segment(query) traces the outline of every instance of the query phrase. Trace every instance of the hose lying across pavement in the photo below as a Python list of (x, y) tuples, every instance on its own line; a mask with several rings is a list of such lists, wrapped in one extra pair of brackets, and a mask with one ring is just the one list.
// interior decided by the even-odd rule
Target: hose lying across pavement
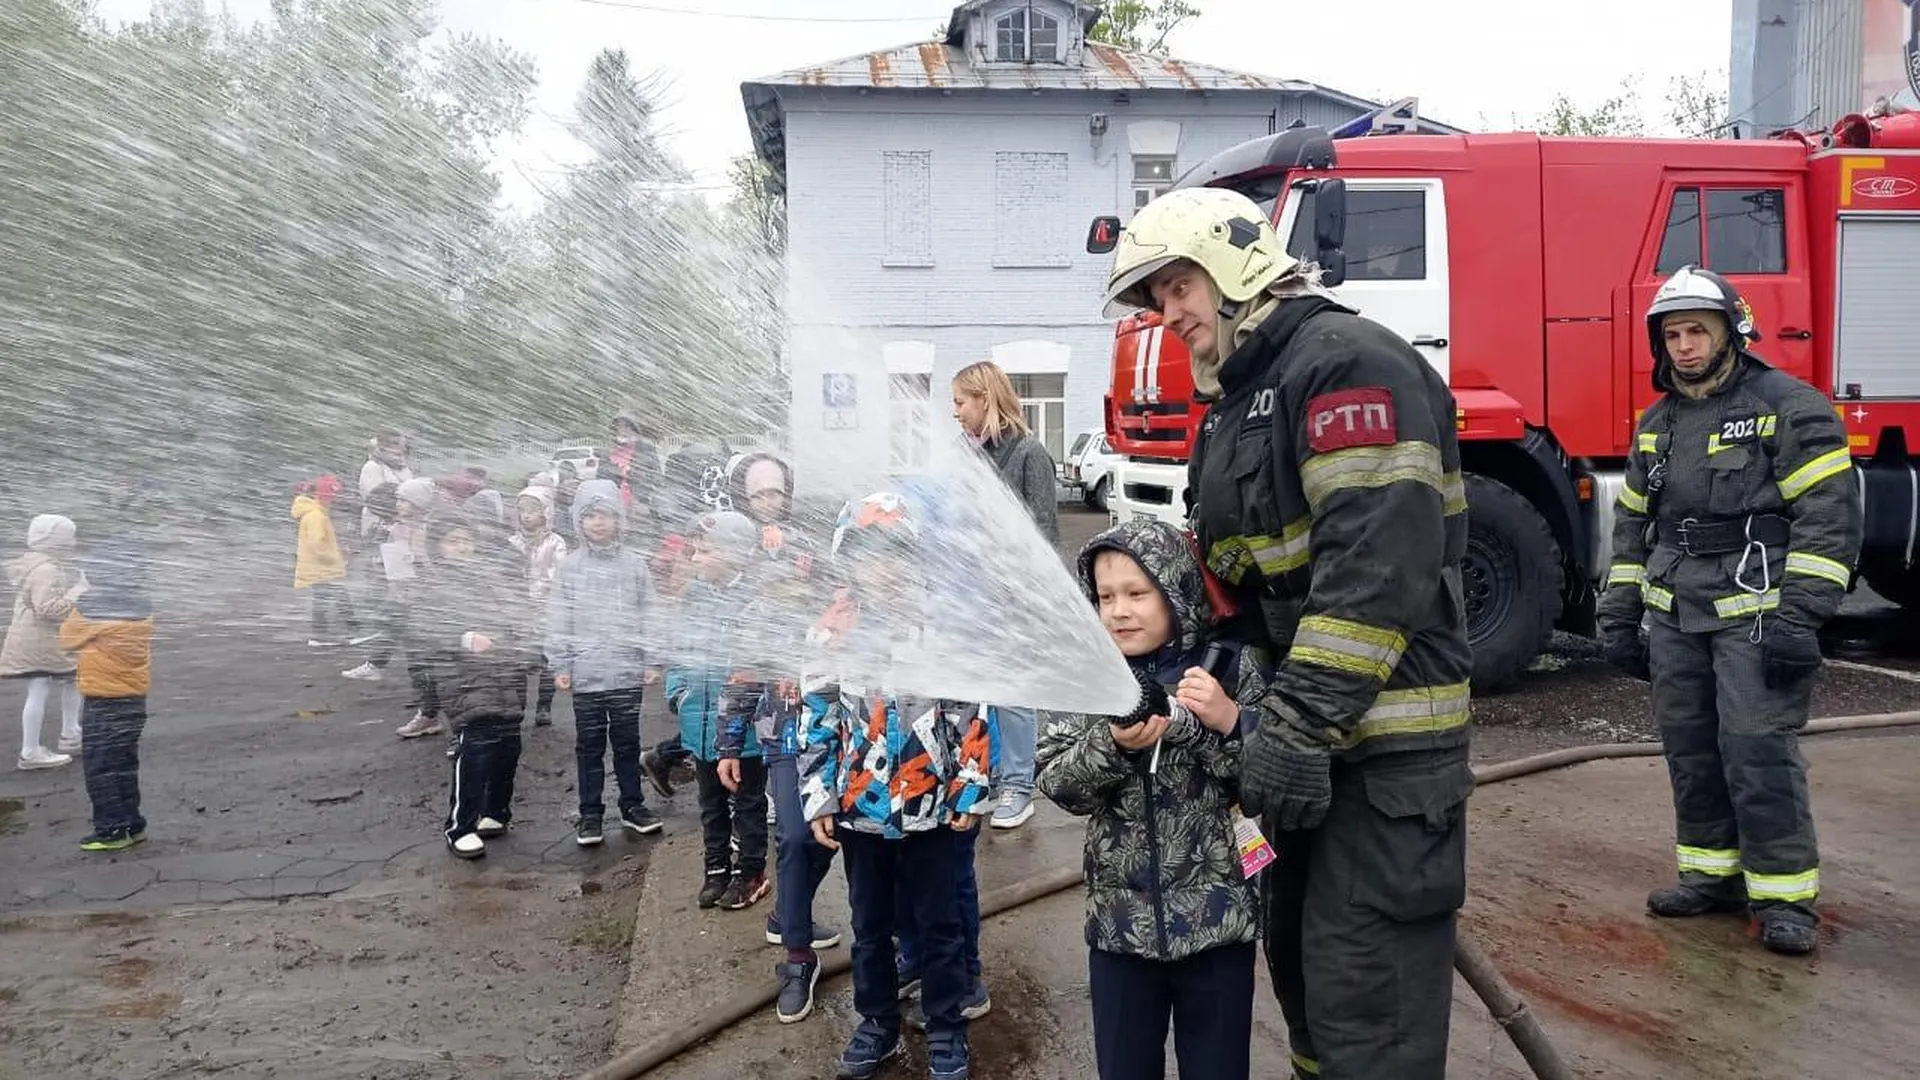
[[(1463, 930), (1457, 938), (1456, 968), (1511, 1040), (1538, 1080), (1576, 1080), (1576, 1076), (1558, 1052), (1531, 1011), (1471, 936)], [(765, 1010), (777, 1000), (778, 986), (774, 983), (743, 988), (704, 1012), (696, 1021), (648, 1044), (637, 1047), (580, 1076), (577, 1080), (635, 1080), (724, 1030)], [(1485, 786), (1591, 761), (1661, 755), (1660, 743), (1588, 744), (1474, 769), (1478, 786)], [(1083, 884), (1079, 869), (1056, 869), (981, 894), (980, 915), (983, 920)], [(1920, 710), (1812, 720), (1801, 732), (1803, 736), (1920, 725)], [(822, 960), (820, 978), (836, 977), (850, 969), (850, 958), (843, 955)]]

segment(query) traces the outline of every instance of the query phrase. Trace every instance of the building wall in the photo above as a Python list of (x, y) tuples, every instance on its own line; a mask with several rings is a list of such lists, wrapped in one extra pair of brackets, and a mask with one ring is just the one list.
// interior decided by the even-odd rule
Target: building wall
[[(1087, 224), (1102, 213), (1130, 216), (1133, 205), (1133, 151), (1172, 153), (1175, 175), (1218, 151), (1296, 119), (1330, 127), (1356, 115), (1350, 106), (1298, 94), (1197, 94), (1135, 91), (1124, 106), (1107, 93), (987, 91), (946, 95), (791, 88), (785, 92), (788, 187), (790, 360), (794, 374), (793, 431), (799, 484), (817, 491), (868, 484), (874, 464), (888, 460), (888, 355), (897, 377), (924, 368), (938, 415), (948, 413), (946, 383), (960, 366), (996, 354), (1016, 365), (1057, 365), (1066, 377), (1065, 435), (1100, 426), (1113, 331), (1099, 302), (1110, 257), (1084, 252)], [(853, 376), (858, 402), (849, 415), (825, 405), (822, 380), (833, 373)], [(1106, 114), (1105, 136), (1090, 136), (1089, 116)]]
[(1827, 128), (1846, 115), (1866, 109), (1882, 96), (1905, 108), (1920, 107), (1920, 81), (1907, 71), (1903, 45), (1912, 33), (1912, 14), (1902, 0), (1734, 0), (1730, 57), (1729, 112), (1742, 138), (1764, 137), (1768, 132), (1786, 127)]

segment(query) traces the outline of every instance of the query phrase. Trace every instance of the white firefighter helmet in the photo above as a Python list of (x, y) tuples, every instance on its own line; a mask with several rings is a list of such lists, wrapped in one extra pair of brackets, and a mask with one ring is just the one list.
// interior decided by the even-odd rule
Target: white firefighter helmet
[(1196, 264), (1210, 277), (1224, 302), (1242, 303), (1252, 299), (1298, 263), (1283, 247), (1267, 217), (1249, 197), (1223, 188), (1178, 188), (1156, 198), (1140, 210), (1120, 235), (1107, 285), (1105, 315), (1111, 319), (1138, 309), (1157, 309), (1146, 284), (1161, 269), (1183, 258)]
[(1665, 315), (1685, 311), (1715, 311), (1723, 316), (1730, 331), (1747, 342), (1761, 340), (1751, 309), (1733, 286), (1719, 274), (1688, 264), (1676, 271), (1658, 290), (1647, 312), (1648, 327), (1654, 343), (1655, 356), (1661, 355), (1661, 323)]

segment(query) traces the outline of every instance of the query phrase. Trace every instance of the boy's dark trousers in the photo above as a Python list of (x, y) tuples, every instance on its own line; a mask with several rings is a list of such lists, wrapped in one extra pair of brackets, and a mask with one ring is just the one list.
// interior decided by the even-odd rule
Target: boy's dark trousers
[[(576, 732), (576, 755), (580, 812), (583, 819), (603, 820), (604, 816), (605, 759), (610, 746), (619, 797), (618, 806), (623, 817), (645, 805), (640, 768), (643, 689), (636, 687), (574, 694), (574, 708)], [(545, 675), (547, 688), (551, 686), (551, 675)]]
[(1161, 1080), (1165, 1075), (1165, 1046), (1168, 1023), (1171, 1018), (1180, 1080), (1244, 1080), (1249, 1076), (1256, 945), (1250, 942), (1213, 948), (1171, 963), (1090, 949), (1089, 968), (1097, 1067), (1099, 1080)]
[(775, 809), (777, 833), (775, 904), (784, 946), (790, 949), (809, 949), (812, 941), (813, 900), (832, 863), (834, 852), (814, 841), (809, 823), (805, 820), (799, 795), (796, 758), (788, 753), (767, 754), (765, 762)]
[(903, 897), (915, 915), (920, 951), (922, 1004), (929, 1033), (965, 1032), (968, 1025), (959, 1010), (972, 983), (965, 969), (962, 916), (956, 886), (965, 845), (962, 835), (943, 825), (895, 840), (857, 831), (840, 821), (834, 835), (839, 840), (847, 877), (853, 924), (852, 965), (855, 1012), (894, 1031), (900, 1030), (900, 1007), (894, 936), (897, 931), (897, 907)]
[[(696, 759), (700, 812), (703, 832), (705, 869), (710, 872), (732, 869), (749, 878), (764, 873), (767, 860), (768, 837), (766, 806), (767, 769), (760, 757), (739, 758), (741, 781), (737, 792), (729, 792), (719, 779), (717, 762)], [(731, 841), (737, 838), (739, 846), (737, 861), (733, 857)]]
[(123, 830), (133, 835), (145, 832), (146, 822), (140, 811), (140, 794), (138, 782), (139, 744), (147, 718), (147, 698), (143, 696), (107, 698), (85, 697), (81, 716), (82, 760), (86, 790), (92, 805), (93, 833), (104, 837)]
[[(345, 640), (358, 635), (358, 621), (349, 592), (344, 583), (336, 581), (312, 584), (309, 588), (311, 619), (310, 638), (320, 641)], [(340, 636), (333, 637), (336, 630)]]
[[(987, 821), (981, 816), (971, 830), (956, 835), (961, 861), (956, 892), (961, 914), (963, 944), (969, 991), (980, 981), (982, 971), (979, 948), (980, 921), (978, 888), (974, 862), (979, 837)], [(917, 922), (909, 894), (903, 889), (897, 908), (897, 931), (900, 965), (911, 977), (919, 977), (923, 972)]]
[(474, 831), (480, 818), (487, 817), (506, 825), (512, 818), (511, 804), (517, 767), (522, 748), (521, 717), (471, 718), (460, 731), (453, 769), (446, 837), (450, 841)]

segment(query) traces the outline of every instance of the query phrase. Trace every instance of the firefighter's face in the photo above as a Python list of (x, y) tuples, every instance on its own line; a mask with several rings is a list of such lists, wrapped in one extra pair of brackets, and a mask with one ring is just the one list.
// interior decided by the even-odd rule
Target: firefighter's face
[(1109, 550), (1096, 555), (1093, 568), (1095, 590), (1102, 622), (1124, 656), (1135, 657), (1151, 654), (1172, 638), (1173, 619), (1169, 604), (1159, 589), (1136, 560), (1124, 552)]
[(1220, 304), (1211, 280), (1199, 266), (1182, 259), (1160, 270), (1149, 279), (1149, 291), (1162, 316), (1164, 326), (1181, 340), (1194, 355), (1204, 355), (1211, 351)]
[(1686, 374), (1697, 374), (1712, 364), (1724, 343), (1726, 334), (1724, 317), (1712, 312), (1677, 312), (1665, 317), (1662, 322), (1663, 343), (1675, 368)]

